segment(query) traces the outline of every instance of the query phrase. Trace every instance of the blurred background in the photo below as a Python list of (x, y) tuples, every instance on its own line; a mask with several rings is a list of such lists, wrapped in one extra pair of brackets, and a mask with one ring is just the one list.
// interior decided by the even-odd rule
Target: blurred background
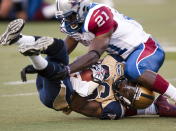
[[(142, 130), (145, 131), (151, 130), (158, 131), (171, 130), (175, 131), (176, 127), (173, 127), (175, 119), (173, 121), (163, 118), (159, 122), (157, 118), (133, 119), (127, 119), (118, 122), (114, 121), (108, 122), (108, 128), (106, 122), (103, 124), (97, 120), (89, 119), (74, 113), (70, 116), (67, 117), (61, 113), (56, 112), (44, 107), (40, 102), (38, 98), (35, 86), (35, 75), (28, 76), (28, 83), (21, 83), (19, 72), (25, 66), (30, 63), (27, 57), (22, 56), (18, 51), (17, 46), (13, 45), (12, 46), (0, 47), (0, 123), (0, 131), (11, 130), (16, 131), (28, 129), (29, 130), (55, 130), (59, 129), (66, 130), (74, 129), (78, 131), (77, 128), (84, 130), (82, 131), (99, 130), (121, 130), (129, 131), (133, 130), (138, 131)], [(166, 59), (162, 67), (159, 72), (169, 81), (176, 86), (176, 71), (175, 73), (176, 58), (176, 0), (96, 0), (96, 2), (101, 2), (112, 6), (122, 13), (133, 18), (143, 25), (144, 30), (148, 33), (153, 34), (151, 35), (160, 42), (166, 52)], [(55, 0), (0, 0), (0, 34), (2, 34), (6, 28), (8, 22), (16, 18), (22, 18), (26, 20), (26, 24), (22, 32), (24, 35), (48, 36), (58, 38), (63, 38), (66, 36), (60, 32), (58, 22), (54, 19), (55, 11), (55, 6), (54, 4)], [(82, 54), (87, 50), (81, 45), (70, 55), (71, 61), (77, 56)], [(135, 127), (136, 123), (138, 123), (138, 128)]]

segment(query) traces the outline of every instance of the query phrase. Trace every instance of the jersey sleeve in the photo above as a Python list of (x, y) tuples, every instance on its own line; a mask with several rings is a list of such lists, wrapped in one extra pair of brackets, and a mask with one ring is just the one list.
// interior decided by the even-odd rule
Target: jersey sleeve
[(108, 7), (104, 6), (103, 6), (99, 8), (95, 10), (94, 10), (89, 19), (88, 26), (88, 31), (89, 31), (97, 36), (107, 33), (114, 28), (114, 29), (117, 28), (117, 23), (114, 21), (112, 12), (111, 11)]

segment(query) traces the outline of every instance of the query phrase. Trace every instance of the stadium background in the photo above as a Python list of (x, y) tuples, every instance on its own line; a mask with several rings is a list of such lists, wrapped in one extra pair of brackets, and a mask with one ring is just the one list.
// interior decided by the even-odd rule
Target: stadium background
[[(56, 130), (61, 131), (90, 131), (94, 130), (98, 131), (102, 130), (107, 131), (107, 130), (112, 131), (118, 130), (127, 131), (135, 130), (133, 131), (149, 131), (147, 130), (156, 131), (176, 131), (176, 118), (164, 118), (149, 116), (141, 116), (135, 117), (125, 118), (121, 120), (113, 121), (102, 121), (92, 118), (88, 118), (83, 116), (76, 113), (72, 113), (68, 117), (60, 112), (56, 112), (53, 110), (48, 109), (41, 104), (38, 98), (34, 82), (35, 75), (29, 76), (29, 80), (28, 83), (20, 83), (20, 77), (19, 72), (25, 65), (30, 64), (27, 57), (24, 58), (20, 53), (17, 53), (17, 46), (12, 46), (10, 47), (0, 47), (0, 131), (28, 131), (33, 130), (40, 131)], [(160, 73), (176, 86), (176, 74), (175, 70), (176, 60), (176, 36), (175, 38), (176, 30), (176, 0), (114, 0), (114, 6), (121, 12), (128, 16), (132, 17), (138, 21), (142, 24), (146, 32), (151, 33), (161, 44), (167, 52), (166, 55), (166, 59), (164, 64), (160, 71)], [(58, 25), (56, 21), (43, 21), (41, 22), (27, 22), (23, 31), (24, 34), (33, 35), (46, 36), (50, 36), (58, 38), (64, 38), (64, 35), (60, 33)], [(81, 45), (71, 56), (71, 61), (76, 56), (81, 55), (85, 50)], [(4, 31), (6, 27), (8, 22), (0, 22), (0, 34)], [(55, 0), (49, 0), (49, 2), (53, 2)]]

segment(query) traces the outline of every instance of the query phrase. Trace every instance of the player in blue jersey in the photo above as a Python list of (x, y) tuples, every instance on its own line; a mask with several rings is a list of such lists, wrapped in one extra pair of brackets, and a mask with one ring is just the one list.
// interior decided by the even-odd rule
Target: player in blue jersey
[(130, 18), (121, 14), (115, 9), (103, 4), (96, 3), (92, 3), (91, 0), (57, 0), (56, 3), (57, 9), (56, 16), (60, 24), (61, 31), (68, 35), (66, 36), (65, 42), (67, 45), (69, 53), (72, 52), (79, 42), (88, 47), (88, 52), (81, 56), (76, 60), (70, 64), (60, 73), (58, 73), (58, 77), (63, 78), (71, 73), (79, 71), (97, 62), (103, 53), (106, 51), (119, 61), (120, 60), (125, 62), (125, 75), (129, 80), (136, 81), (147, 88), (160, 94), (165, 95), (176, 101), (176, 88), (170, 83), (157, 73), (164, 61), (165, 53), (158, 42), (153, 39), (151, 35), (145, 32), (140, 24), (133, 19)]
[[(41, 37), (22, 35), (21, 32), (25, 23), (23, 19), (18, 19), (11, 22), (8, 26), (5, 32), (1, 35), (0, 40), (0, 45), (10, 45), (15, 43), (19, 45), (19, 51), (24, 55), (29, 57), (33, 65), (28, 66), (21, 72), (23, 80), (25, 80), (25, 73), (37, 73), (36, 85), (40, 98), (41, 102), (46, 106), (53, 109), (58, 110), (67, 110), (70, 106), (72, 110), (82, 113), (87, 116), (91, 116), (102, 117), (101, 113), (105, 117), (103, 110), (105, 109), (106, 112), (113, 113), (115, 117), (114, 116), (114, 120), (123, 116), (123, 110), (122, 106), (119, 101), (116, 101), (113, 97), (113, 100), (108, 103), (108, 105), (102, 107), (100, 102), (93, 101), (90, 103), (86, 97), (91, 94), (97, 88), (98, 84), (91, 81), (87, 82), (80, 79), (76, 77), (67, 77), (63, 80), (61, 80), (56, 77), (58, 72), (60, 72), (69, 62), (67, 51), (64, 41), (60, 39), (56, 39), (48, 37)], [(81, 96), (80, 99), (75, 101), (75, 96), (76, 96), (75, 92)], [(41, 56), (41, 53), (47, 55), (46, 59)], [(94, 109), (95, 112), (92, 112), (89, 107), (91, 104), (91, 109)], [(95, 94), (93, 98), (91, 96), (91, 99), (95, 98), (97, 94)], [(103, 97), (109, 97), (109, 92), (108, 95)], [(79, 104), (76, 104), (78, 102)]]

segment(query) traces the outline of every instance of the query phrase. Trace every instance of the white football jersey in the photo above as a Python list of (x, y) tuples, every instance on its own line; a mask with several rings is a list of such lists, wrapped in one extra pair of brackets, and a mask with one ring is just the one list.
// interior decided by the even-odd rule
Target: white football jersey
[(108, 48), (107, 47), (107, 52), (111, 54), (116, 54), (122, 56), (124, 59), (128, 57), (131, 52), (138, 46), (142, 43), (146, 42), (150, 36), (150, 34), (145, 33), (142, 27), (139, 23), (132, 19), (128, 17), (121, 14), (116, 10), (103, 4), (91, 3), (90, 8), (85, 20), (84, 25), (82, 29), (82, 33), (77, 33), (73, 35), (74, 38), (79, 41), (86, 46), (88, 46), (95, 37), (103, 34), (108, 32), (113, 29), (114, 29), (114, 31), (111, 37)]

